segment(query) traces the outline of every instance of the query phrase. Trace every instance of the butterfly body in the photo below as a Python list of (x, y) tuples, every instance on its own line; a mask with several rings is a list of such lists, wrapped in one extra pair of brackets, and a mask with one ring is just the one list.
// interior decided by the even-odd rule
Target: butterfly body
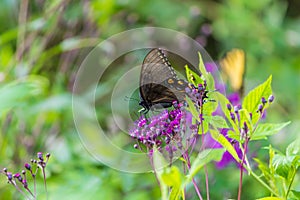
[(143, 62), (141, 71), (140, 80), (140, 92), (141, 100), (139, 104), (144, 108), (146, 114), (153, 106), (158, 105), (164, 108), (171, 107), (174, 102), (180, 102), (184, 100), (185, 96), (185, 88), (189, 87), (189, 83), (182, 79), (178, 79), (176, 74), (170, 63), (161, 49), (152, 49), (146, 56)]

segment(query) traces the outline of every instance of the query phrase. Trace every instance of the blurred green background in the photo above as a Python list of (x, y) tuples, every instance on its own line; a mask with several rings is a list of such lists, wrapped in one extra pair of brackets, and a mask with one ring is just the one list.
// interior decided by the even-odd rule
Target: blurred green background
[[(245, 0), (184, 1), (158, 0), (147, 1), (129, 0), (124, 1), (78, 0), (74, 1), (62, 0), (24, 0), (20, 1), (0, 0), (0, 7), (0, 137), (0, 168), (6, 167), (15, 172), (23, 167), (23, 163), (29, 160), (39, 151), (50, 152), (52, 156), (47, 170), (49, 199), (91, 199), (159, 199), (160, 191), (153, 174), (129, 174), (111, 169), (92, 158), (83, 147), (78, 136), (73, 122), (71, 106), (72, 89), (76, 73), (82, 61), (94, 45), (117, 33), (134, 28), (149, 26), (155, 26), (173, 29), (185, 33), (203, 45), (215, 60), (221, 59), (225, 52), (233, 48), (241, 48), (246, 52), (247, 62), (245, 81), (246, 92), (267, 79), (268, 75), (273, 74), (273, 89), (276, 101), (267, 114), (267, 121), (278, 122), (292, 121), (288, 128), (264, 142), (252, 144), (250, 152), (255, 152), (255, 156), (267, 161), (268, 151), (260, 148), (269, 142), (276, 148), (283, 151), (289, 143), (299, 136), (300, 77), (300, 0), (255, 0), (251, 1)], [(211, 199), (219, 199), (236, 198), (239, 173), (234, 165), (217, 171), (212, 163), (209, 167), (211, 187)], [(243, 199), (254, 199), (269, 194), (252, 177), (245, 176), (244, 184)], [(0, 199), (23, 199), (12, 186), (7, 185), (5, 176), (0, 176)], [(115, 130), (111, 121), (111, 114), (108, 101), (106, 106), (97, 109), (99, 122), (110, 132)], [(110, 90), (115, 76), (122, 73), (121, 69), (109, 73), (104, 90)], [(104, 102), (108, 98), (108, 92), (99, 92), (98, 98)], [(191, 185), (188, 190), (192, 194), (186, 199), (197, 199), (193, 195), (194, 190)], [(295, 188), (300, 188), (300, 180), (296, 180)], [(40, 182), (39, 191), (43, 192), (43, 186)]]

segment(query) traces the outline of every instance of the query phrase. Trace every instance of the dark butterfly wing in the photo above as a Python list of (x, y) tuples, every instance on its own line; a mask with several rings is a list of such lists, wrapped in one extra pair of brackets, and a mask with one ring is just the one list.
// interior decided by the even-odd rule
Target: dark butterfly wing
[(159, 104), (164, 107), (170, 107), (174, 101), (182, 101), (185, 96), (185, 88), (189, 85), (186, 81), (178, 79), (175, 72), (172, 67), (165, 55), (161, 49), (152, 49), (146, 56), (143, 62), (140, 78), (140, 93), (142, 100), (140, 103), (147, 111), (155, 104)]

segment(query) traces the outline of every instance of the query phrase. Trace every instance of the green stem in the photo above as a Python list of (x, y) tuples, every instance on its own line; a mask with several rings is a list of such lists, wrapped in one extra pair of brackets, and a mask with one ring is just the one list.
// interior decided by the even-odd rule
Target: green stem
[(246, 155), (246, 153), (248, 146), (249, 139), (247, 137), (246, 139), (243, 152), (243, 156), (241, 161), (240, 172), (240, 178), (239, 185), (238, 196), (238, 200), (240, 200), (241, 199), (242, 187), (243, 171), (244, 169), (244, 162)]
[(255, 178), (259, 183), (267, 189), (274, 195), (277, 197), (280, 196), (271, 188), (263, 181), (252, 171), (247, 168), (247, 170), (249, 170), (251, 176)]
[(292, 179), (289, 184), (288, 189), (285, 196), (287, 200), (287, 198), (289, 193), (293, 182), (296, 174), (296, 170), (295, 169)]

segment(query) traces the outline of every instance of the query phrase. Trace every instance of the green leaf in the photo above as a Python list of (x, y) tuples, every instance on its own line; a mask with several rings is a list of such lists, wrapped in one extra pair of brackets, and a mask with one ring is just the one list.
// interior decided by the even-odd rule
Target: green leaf
[(253, 158), (254, 161), (258, 163), (258, 167), (262, 173), (269, 182), (270, 179), (270, 172), (268, 167), (267, 164), (266, 164), (257, 158)]
[(201, 55), (199, 51), (198, 53), (199, 57), (199, 69), (202, 74), (204, 81), (205, 79), (207, 83), (207, 87), (208, 91), (214, 91), (215, 89), (214, 78), (211, 73), (207, 72), (207, 70), (206, 69)]
[(225, 121), (224, 117), (220, 116), (206, 116), (203, 118), (215, 127), (218, 128), (228, 128), (228, 126), (226, 120)]
[(237, 133), (231, 130), (228, 130), (227, 134), (229, 138), (234, 139), (240, 142), (241, 138), (239, 133)]
[(166, 168), (161, 175), (161, 179), (165, 185), (171, 187), (171, 191), (169, 196), (169, 200), (174, 200), (179, 199), (179, 194), (180, 196), (182, 178), (181, 174), (179, 170), (176, 166), (172, 166), (171, 168)]
[(240, 127), (243, 128), (244, 126), (244, 122), (246, 122), (250, 135), (250, 137), (253, 130), (253, 124), (251, 119), (250, 116), (249, 112), (245, 109), (240, 109), (239, 112), (240, 120), (241, 124), (240, 122)]
[(205, 80), (207, 80), (208, 71), (207, 73), (202, 57), (200, 52), (198, 52), (199, 60), (199, 69), (203, 76), (204, 76)]
[(277, 133), (283, 128), (289, 124), (291, 122), (286, 122), (284, 123), (277, 124), (267, 123), (263, 124), (259, 124), (252, 135), (250, 139), (252, 140), (256, 140), (267, 139), (267, 136), (269, 136), (273, 135)]
[(292, 190), (291, 191), (295, 197), (298, 197), (296, 198), (300, 199), (300, 191)]
[(292, 162), (289, 158), (284, 155), (280, 154), (276, 154), (273, 159), (272, 162), (275, 169), (275, 172), (279, 175), (285, 178), (286, 180), (288, 177), (288, 175), (291, 168), (291, 162)]
[[(199, 135), (204, 134), (206, 134), (209, 130), (209, 124), (205, 119), (207, 118), (204, 118), (204, 121), (202, 121), (202, 125), (200, 124), (198, 132)], [(201, 125), (202, 127), (203, 125), (203, 131), (202, 129)]]
[(214, 92), (213, 94), (213, 98), (216, 99), (217, 103), (218, 101), (220, 105), (222, 110), (228, 121), (229, 122), (236, 133), (239, 133), (239, 129), (236, 123), (232, 120), (231, 121), (230, 112), (227, 108), (228, 103), (233, 108), (232, 104), (229, 101), (224, 95), (219, 92)]
[(203, 115), (206, 116), (211, 116), (213, 112), (215, 112), (218, 107), (218, 103), (215, 101), (209, 101), (210, 100), (214, 100), (215, 99), (210, 99), (210, 96), (209, 94), (212, 94), (210, 93), (208, 93), (209, 98), (209, 100), (206, 102), (203, 104)]
[(275, 197), (265, 197), (258, 199), (259, 200), (283, 200), (283, 198)]
[(194, 86), (198, 86), (199, 84), (203, 84), (204, 82), (202, 78), (195, 72), (190, 69), (189, 68), (186, 64), (185, 66), (186, 72), (186, 76), (189, 82), (193, 84)]
[(200, 119), (199, 114), (196, 107), (195, 107), (194, 103), (190, 98), (186, 97), (186, 100), (188, 104), (188, 108), (187, 109), (193, 116), (199, 123), (200, 121)]
[(300, 139), (298, 139), (296, 140), (289, 145), (286, 150), (286, 155), (288, 156), (295, 155), (299, 154), (300, 150)]
[(215, 84), (213, 75), (210, 73), (208, 73), (205, 78), (205, 79), (207, 83), (207, 90), (210, 91), (215, 91), (216, 89), (215, 88)]
[(275, 155), (275, 150), (271, 147), (273, 146), (269, 145), (269, 165), (270, 177), (269, 184), (274, 191), (276, 191), (276, 193), (279, 193), (278, 188), (276, 185), (276, 182), (279, 182), (275, 180), (276, 175), (275, 171), (276, 171), (273, 164), (273, 160)]
[(211, 129), (210, 132), (214, 140), (215, 140), (221, 144), (234, 158), (237, 162), (240, 162), (240, 160), (237, 153), (235, 149), (230, 142), (226, 139), (224, 135), (220, 134), (217, 130), (213, 129)]
[(208, 163), (212, 161), (217, 161), (221, 160), (222, 156), (225, 151), (225, 149), (205, 149), (199, 153), (197, 157), (194, 161), (191, 167), (188, 176), (187, 174), (186, 180), (184, 184), (185, 185), (190, 182), (195, 175), (200, 171), (200, 169)]
[[(244, 99), (242, 106), (242, 108), (246, 109), (249, 113), (252, 113), (252, 123), (254, 124), (258, 121), (259, 117), (260, 114), (256, 112), (258, 108), (259, 104), (261, 104), (261, 98), (264, 97), (267, 99), (272, 94), (272, 90), (271, 86), (272, 76), (270, 76), (266, 81), (254, 89), (250, 91), (246, 97)], [(268, 103), (266, 103), (265, 108), (268, 107)]]

